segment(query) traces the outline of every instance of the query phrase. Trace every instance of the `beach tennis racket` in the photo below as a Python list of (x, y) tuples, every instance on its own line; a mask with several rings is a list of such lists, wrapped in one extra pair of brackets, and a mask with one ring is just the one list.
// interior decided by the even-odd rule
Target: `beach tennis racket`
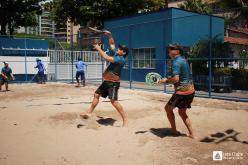
[(150, 86), (154, 86), (158, 84), (158, 83), (162, 78), (162, 77), (159, 73), (153, 72), (151, 72), (147, 74), (145, 78), (145, 80), (146, 84)]
[(95, 33), (102, 34), (103, 34), (107, 31), (105, 30), (100, 30), (92, 27), (88, 27), (88, 29), (89, 29)]

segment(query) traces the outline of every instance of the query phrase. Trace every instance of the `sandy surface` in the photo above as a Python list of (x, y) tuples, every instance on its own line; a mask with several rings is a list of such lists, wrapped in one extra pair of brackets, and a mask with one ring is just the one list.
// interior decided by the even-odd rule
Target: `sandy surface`
[[(176, 137), (172, 137), (168, 130), (169, 124), (166, 118), (163, 108), (171, 95), (160, 93), (120, 89), (119, 97), (120, 101), (128, 115), (129, 119), (129, 128), (121, 128), (121, 120), (119, 115), (113, 108), (107, 99), (102, 99), (95, 111), (95, 115), (89, 120), (82, 119), (78, 116), (79, 112), (87, 110), (93, 97), (93, 93), (97, 87), (91, 86), (76, 88), (72, 85), (66, 84), (52, 84), (40, 85), (34, 84), (26, 85), (10, 85), (10, 92), (0, 92), (0, 165), (111, 165), (155, 165), (218, 164), (241, 164), (248, 165), (248, 103), (243, 103), (210, 99), (195, 98), (192, 109), (189, 112), (193, 125), (198, 137), (197, 141), (184, 136)], [(225, 160), (216, 162), (212, 160), (213, 151), (222, 151), (225, 153), (243, 153), (241, 160)], [(187, 133), (186, 129), (176, 111), (177, 128), (183, 133)]]

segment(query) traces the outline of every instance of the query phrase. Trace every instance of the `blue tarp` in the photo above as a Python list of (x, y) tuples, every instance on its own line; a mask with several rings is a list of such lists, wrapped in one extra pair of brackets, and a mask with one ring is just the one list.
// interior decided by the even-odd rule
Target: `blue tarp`
[[(29, 56), (46, 56), (46, 51), (43, 50), (49, 50), (48, 49), (48, 42), (47, 40), (39, 39), (34, 39), (16, 38), (4, 37), (0, 37), (0, 55), (5, 56), (24, 56), (25, 54), (25, 50), (17, 50), (20, 49), (27, 49), (26, 51), (26, 55)], [(33, 50), (28, 50), (30, 49), (35, 49)], [(38, 50), (42, 50), (43, 51), (40, 51)], [(7, 48), (8, 50), (5, 49)], [(14, 49), (11, 49), (12, 48)]]

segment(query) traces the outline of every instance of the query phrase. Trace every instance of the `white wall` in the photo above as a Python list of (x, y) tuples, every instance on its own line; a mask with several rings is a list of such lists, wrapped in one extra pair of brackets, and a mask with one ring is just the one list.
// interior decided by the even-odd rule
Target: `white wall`
[[(9, 63), (10, 68), (12, 68), (13, 75), (14, 74), (25, 74), (25, 57), (9, 56), (0, 56), (0, 67), (2, 68), (4, 66), (3, 62), (5, 61)], [(36, 74), (38, 70), (34, 68), (36, 65), (36, 58), (38, 57), (27, 57), (27, 73), (30, 74)], [(47, 68), (48, 64), (48, 60), (47, 57), (39, 57), (43, 62), (46, 68)]]

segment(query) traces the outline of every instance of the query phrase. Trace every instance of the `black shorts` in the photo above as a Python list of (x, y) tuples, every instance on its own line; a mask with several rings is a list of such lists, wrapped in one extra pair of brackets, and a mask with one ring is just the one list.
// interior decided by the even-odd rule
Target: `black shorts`
[(120, 82), (113, 82), (107, 81), (103, 81), (103, 82), (95, 92), (96, 93), (100, 95), (105, 98), (106, 98), (108, 95), (109, 99), (114, 100), (118, 100), (118, 90), (120, 86)]
[(193, 100), (195, 93), (194, 93), (187, 95), (179, 95), (174, 93), (168, 102), (168, 105), (175, 107), (178, 107), (179, 109), (186, 108), (191, 108), (191, 104)]
[(0, 84), (2, 85), (6, 83), (7, 84), (8, 84), (8, 80), (4, 78), (0, 77)]

